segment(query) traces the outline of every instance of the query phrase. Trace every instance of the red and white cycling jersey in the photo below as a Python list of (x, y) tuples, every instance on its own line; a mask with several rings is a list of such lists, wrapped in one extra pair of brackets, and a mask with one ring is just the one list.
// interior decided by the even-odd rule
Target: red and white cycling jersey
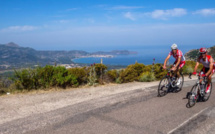
[(176, 60), (177, 62), (178, 58), (182, 57), (181, 58), (181, 62), (185, 61), (185, 58), (181, 50), (177, 50), (176, 54), (174, 54), (171, 50), (169, 54), (170, 55), (172, 55)]
[[(202, 56), (199, 57), (198, 60), (199, 63), (204, 64), (202, 65), (206, 68), (210, 68), (210, 58), (213, 58), (209, 55), (206, 55), (206, 60), (204, 61)], [(214, 69), (215, 67), (215, 62), (213, 67)]]

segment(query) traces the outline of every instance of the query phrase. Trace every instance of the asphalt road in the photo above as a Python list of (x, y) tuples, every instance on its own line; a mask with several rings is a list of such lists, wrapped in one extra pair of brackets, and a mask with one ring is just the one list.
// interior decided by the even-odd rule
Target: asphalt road
[(34, 134), (106, 134), (155, 134), (186, 133), (205, 134), (203, 133), (211, 134), (215, 133), (215, 91), (212, 91), (212, 94), (210, 98), (207, 102), (198, 102), (193, 108), (187, 108), (186, 105), (188, 101), (186, 98), (187, 92), (189, 92), (195, 81), (185, 82), (182, 92), (176, 93), (170, 93), (163, 97), (157, 97), (157, 86), (152, 87), (145, 89), (136, 89), (136, 90), (118, 94), (91, 100), (52, 111), (47, 113), (39, 114), (20, 119), (15, 120), (5, 123), (0, 126), (0, 134), (17, 134), (21, 133)]

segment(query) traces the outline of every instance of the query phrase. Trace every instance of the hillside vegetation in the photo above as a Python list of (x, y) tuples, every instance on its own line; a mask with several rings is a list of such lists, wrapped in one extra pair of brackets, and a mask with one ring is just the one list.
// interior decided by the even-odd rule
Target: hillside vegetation
[[(191, 60), (196, 61), (199, 55), (199, 49), (194, 49), (192, 50), (191, 50), (185, 54), (186, 61), (187, 60)], [(211, 47), (207, 49), (208, 50), (208, 54), (212, 56), (214, 59), (215, 57), (215, 46)]]
[[(1, 78), (0, 81), (0, 94), (4, 94), (8, 92), (27, 91), (36, 90), (40, 89), (45, 90), (55, 87), (65, 89), (67, 88), (78, 87), (82, 85), (87, 85), (92, 86), (100, 85), (108, 83), (118, 83), (118, 84), (136, 81), (143, 82), (147, 82), (152, 81), (159, 80), (167, 73), (165, 69), (164, 71), (161, 64), (150, 65), (146, 65), (139, 63), (134, 64), (130, 65), (123, 69), (118, 69), (108, 70), (107, 66), (103, 64), (94, 64), (89, 67), (75, 68), (66, 69), (65, 67), (57, 66), (46, 65), (45, 67), (39, 67), (32, 69), (33, 68), (28, 68), (20, 70), (15, 70), (13, 77), (9, 79)], [(185, 74), (192, 73), (195, 65), (195, 61), (187, 61), (185, 66), (184, 66), (182, 71), (184, 75)], [(199, 66), (199, 70), (200, 70), (202, 66)]]

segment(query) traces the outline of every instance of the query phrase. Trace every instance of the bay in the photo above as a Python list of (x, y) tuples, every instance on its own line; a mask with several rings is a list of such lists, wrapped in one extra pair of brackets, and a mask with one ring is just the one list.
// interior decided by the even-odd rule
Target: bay
[[(134, 51), (138, 52), (138, 54), (132, 55), (117, 55), (112, 58), (105, 58), (93, 57), (81, 58), (73, 59), (73, 62), (78, 63), (91, 64), (96, 63), (100, 63), (102, 58), (103, 61), (103, 64), (108, 65), (125, 65), (125, 66), (136, 63), (136, 62), (146, 64), (144, 65), (149, 65), (153, 63), (153, 59), (155, 59), (155, 63), (163, 63), (165, 59), (171, 50), (170, 47), (145, 47), (143, 48), (133, 49), (129, 49), (129, 51)], [(193, 48), (192, 46), (190, 47), (184, 47), (180, 49), (183, 53), (184, 54)], [(175, 59), (171, 57), (169, 62), (172, 63), (173, 63)]]

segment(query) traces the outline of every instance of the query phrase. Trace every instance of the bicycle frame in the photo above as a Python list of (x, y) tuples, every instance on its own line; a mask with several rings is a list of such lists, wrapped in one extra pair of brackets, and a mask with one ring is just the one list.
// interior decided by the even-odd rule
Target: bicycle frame
[[(168, 71), (166, 75), (167, 79), (168, 77), (169, 82), (168, 86), (170, 83), (171, 87), (174, 87), (172, 88), (176, 87), (175, 83), (176, 84), (176, 77), (174, 75), (173, 71), (169, 69), (167, 69)], [(174, 80), (171, 78), (175, 78)]]
[[(198, 87), (197, 95), (198, 93), (202, 96), (204, 96), (205, 93), (204, 92), (207, 82), (207, 78), (205, 77), (201, 77), (200, 73), (196, 76), (198, 76), (198, 78), (195, 85)], [(191, 79), (191, 75), (189, 75), (190, 80)], [(203, 86), (203, 90), (201, 86), (201, 84)], [(201, 92), (201, 90), (202, 90), (202, 91)]]

